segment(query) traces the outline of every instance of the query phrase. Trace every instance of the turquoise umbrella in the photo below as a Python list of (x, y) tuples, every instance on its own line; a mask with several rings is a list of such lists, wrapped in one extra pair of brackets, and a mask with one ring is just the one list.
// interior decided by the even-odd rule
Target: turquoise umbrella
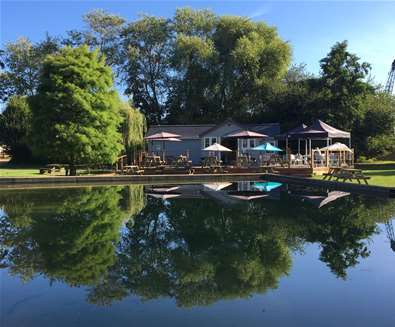
[(283, 150), (267, 142), (268, 143), (264, 143), (256, 147), (252, 148), (252, 150), (260, 151), (273, 152), (282, 152)]

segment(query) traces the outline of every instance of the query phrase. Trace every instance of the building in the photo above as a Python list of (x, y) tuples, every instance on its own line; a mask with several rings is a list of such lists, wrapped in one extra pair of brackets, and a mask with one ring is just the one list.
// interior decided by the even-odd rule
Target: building
[[(264, 142), (269, 142), (277, 146), (276, 136), (280, 134), (280, 125), (276, 123), (250, 124), (241, 124), (229, 119), (219, 124), (185, 125), (153, 125), (148, 129), (147, 136), (162, 132), (165, 132), (179, 135), (181, 142), (167, 141), (152, 141), (148, 142), (148, 152), (160, 154), (165, 151), (166, 157), (175, 157), (181, 154), (187, 154), (194, 165), (200, 164), (202, 158), (209, 154), (202, 149), (215, 143), (219, 143), (230, 149), (235, 151), (221, 154), (221, 159), (226, 163), (234, 161), (237, 153), (249, 153), (253, 156), (257, 155), (251, 149)], [(266, 135), (268, 137), (253, 139), (254, 138), (244, 139), (231, 138), (229, 135), (246, 130)]]

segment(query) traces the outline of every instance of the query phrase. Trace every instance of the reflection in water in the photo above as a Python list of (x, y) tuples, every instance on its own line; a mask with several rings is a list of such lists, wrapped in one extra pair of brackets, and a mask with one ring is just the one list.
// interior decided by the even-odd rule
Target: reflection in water
[[(146, 300), (162, 297), (173, 297), (179, 306), (207, 305), (222, 299), (243, 298), (255, 293), (262, 293), (277, 287), (280, 278), (289, 274), (292, 264), (291, 253), (300, 250), (308, 243), (318, 243), (321, 249), (320, 258), (337, 277), (346, 278), (348, 268), (356, 266), (360, 260), (369, 256), (368, 239), (377, 231), (376, 222), (387, 222), (395, 210), (395, 202), (382, 199), (370, 199), (334, 191), (324, 191), (260, 182), (241, 182), (237, 183), (213, 183), (201, 185), (141, 186), (113, 187), (20, 191), (0, 191), (0, 204), (5, 213), (0, 220), (0, 258), (2, 267), (7, 267), (10, 273), (24, 280), (32, 279), (36, 274), (43, 274), (50, 280), (62, 281), (72, 286), (89, 286), (88, 299), (91, 303), (108, 304), (134, 293)], [(393, 237), (393, 231), (388, 227), (388, 235)]]

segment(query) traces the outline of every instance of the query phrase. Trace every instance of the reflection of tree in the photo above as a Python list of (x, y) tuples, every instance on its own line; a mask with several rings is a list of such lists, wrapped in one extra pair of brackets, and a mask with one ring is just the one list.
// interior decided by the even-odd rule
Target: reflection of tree
[(345, 270), (358, 264), (360, 258), (366, 258), (370, 253), (368, 249), (368, 238), (377, 231), (376, 224), (380, 218), (384, 221), (390, 217), (389, 213), (395, 211), (395, 203), (390, 201), (353, 196), (345, 198), (337, 201), (335, 206), (328, 206), (317, 211), (307, 206), (303, 207), (303, 211), (299, 216), (298, 223), (306, 227), (302, 236), (306, 241), (320, 243), (322, 250), (319, 258), (327, 264), (333, 273), (342, 278), (346, 278), (347, 274)]
[[(175, 201), (168, 205), (159, 200), (152, 200), (136, 218), (134, 226), (129, 226), (130, 231), (123, 240), (119, 265), (124, 269), (117, 269), (122, 274), (117, 279), (123, 281), (126, 288), (131, 292), (139, 295), (146, 299), (150, 299), (162, 296), (171, 296), (176, 298), (179, 305), (185, 306), (209, 304), (220, 299), (228, 298), (245, 297), (256, 292), (264, 292), (268, 289), (276, 287), (280, 276), (288, 273), (291, 264), (288, 246), (286, 242), (286, 231), (271, 221), (253, 218), (253, 212), (246, 214), (243, 207), (229, 209), (223, 208), (213, 201)], [(112, 285), (120, 285), (114, 280)]]
[[(72, 285), (89, 285), (88, 300), (93, 303), (107, 304), (131, 294), (136, 294), (146, 300), (166, 296), (175, 298), (179, 306), (206, 305), (222, 299), (242, 298), (254, 293), (263, 293), (277, 286), (279, 279), (290, 271), (291, 264), (291, 250), (302, 249), (305, 242), (318, 243), (321, 247), (320, 259), (339, 277), (345, 278), (348, 268), (355, 266), (360, 259), (369, 255), (367, 239), (376, 231), (377, 218), (382, 217), (384, 222), (395, 210), (395, 202), (382, 201), (357, 197), (345, 197), (318, 210), (308, 203), (303, 203), (297, 198), (282, 194), (281, 201), (260, 201), (245, 203), (231, 207), (224, 207), (213, 200), (176, 198), (168, 202), (151, 198), (146, 204), (142, 185), (132, 185), (124, 188), (114, 187), (48, 191), (39, 190), (26, 192), (0, 192), (0, 204), (8, 215), (0, 219), (0, 244), (4, 258), (3, 263), (14, 273), (26, 279), (40, 272), (52, 279), (62, 280)], [(120, 227), (123, 221), (127, 221), (120, 240)]]
[[(72, 285), (94, 285), (115, 261), (115, 248), (119, 238), (119, 231), (120, 225), (125, 216), (125, 212), (120, 209), (121, 196), (120, 188), (114, 187), (105, 188), (94, 188), (48, 191), (36, 191), (15, 193), (17, 200), (16, 204), (9, 201), (6, 193), (1, 193), (0, 197), (8, 217), (3, 217), (1, 226), (2, 242), (10, 248), (7, 257), (8, 263), (12, 272), (26, 279), (32, 277), (34, 273), (41, 272), (51, 278), (63, 280)], [(19, 206), (20, 202), (25, 205)], [(129, 211), (126, 216), (130, 217)]]

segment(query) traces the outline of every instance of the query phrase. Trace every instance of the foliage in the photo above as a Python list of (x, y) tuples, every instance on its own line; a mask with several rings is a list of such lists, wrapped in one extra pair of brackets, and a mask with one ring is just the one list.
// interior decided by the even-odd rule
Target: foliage
[[(0, 247), (3, 257), (2, 266), (7, 266), (12, 273), (27, 281), (40, 272), (52, 280), (60, 280), (74, 286), (89, 285), (88, 300), (93, 303), (105, 305), (134, 293), (144, 299), (152, 299), (165, 296), (174, 298), (179, 306), (207, 305), (222, 299), (244, 298), (254, 293), (263, 293), (277, 286), (279, 279), (287, 275), (291, 268), (291, 252), (303, 250), (304, 243), (316, 242), (321, 250), (320, 257), (337, 277), (346, 278), (348, 270), (369, 255), (369, 237), (377, 232), (376, 223), (385, 221), (393, 215), (395, 203), (388, 200), (354, 196), (346, 197), (319, 209), (312, 203), (299, 200), (305, 194), (321, 194), (315, 191), (290, 188), (291, 196), (287, 193), (281, 194), (281, 205), (276, 201), (260, 201), (226, 206), (209, 198), (197, 199), (177, 198), (167, 201), (152, 198), (145, 200), (143, 185), (131, 185), (122, 189), (118, 187), (85, 188), (52, 192), (45, 190), (4, 190), (0, 192), (0, 205), (4, 208), (5, 216), (0, 218)], [(122, 222), (126, 222), (120, 238), (119, 232)]]
[(4, 112), (0, 113), (0, 144), (6, 145), (6, 149), (9, 155), (11, 155), (13, 162), (23, 162), (28, 160), (31, 156), (31, 151), (28, 143), (31, 126), (31, 111), (26, 97), (18, 96), (12, 96), (8, 102)]
[[(7, 217), (3, 217), (1, 227), (2, 243), (9, 245), (8, 261), (12, 273), (21, 276), (24, 280), (28, 280), (38, 273), (44, 273), (49, 279), (62, 280), (73, 286), (84, 285), (93, 285), (99, 281), (114, 262), (115, 258), (115, 245), (119, 235), (119, 228), (125, 214), (120, 210), (119, 203), (121, 199), (120, 189), (112, 187), (91, 189), (59, 190), (55, 193), (40, 190), (18, 193), (12, 197), (0, 193), (0, 200), (4, 206)], [(10, 202), (11, 197), (20, 204)]]
[(120, 111), (123, 121), (121, 126), (123, 141), (124, 148), (130, 162), (132, 160), (134, 155), (135, 151), (143, 148), (145, 143), (144, 136), (147, 130), (146, 121), (145, 116), (137, 110), (131, 107), (129, 103), (123, 102), (120, 107)]
[(122, 17), (108, 13), (102, 10), (93, 10), (82, 17), (87, 27), (84, 31), (74, 30), (68, 31), (68, 36), (63, 39), (63, 44), (76, 47), (84, 45), (88, 45), (93, 50), (97, 47), (101, 53), (105, 55), (107, 65), (115, 65), (120, 61), (118, 49), (120, 45), (120, 40), (121, 32), (125, 22)]
[(32, 100), (33, 123), (32, 129), (34, 152), (50, 161), (73, 164), (91, 163), (100, 164), (110, 164), (114, 162), (121, 150), (121, 134), (117, 131), (121, 120), (119, 112), (120, 101), (116, 92), (113, 88), (113, 79), (111, 69), (105, 65), (104, 58), (99, 56), (97, 51), (90, 52), (87, 47), (76, 48), (64, 47), (59, 54), (48, 56), (44, 63), (42, 76), (37, 94)]
[(164, 104), (167, 97), (169, 74), (169, 61), (171, 50), (171, 39), (172, 33), (169, 20), (150, 16), (143, 16), (138, 20), (128, 24), (122, 35), (123, 40), (122, 55), (123, 60), (121, 70), (126, 86), (125, 94), (132, 95), (134, 106), (142, 111), (145, 115), (149, 123), (159, 123), (163, 118), (166, 111)]
[(26, 38), (20, 38), (15, 42), (6, 44), (0, 55), (0, 60), (4, 65), (3, 69), (0, 73), (0, 101), (6, 101), (11, 95), (25, 95), (29, 96), (34, 95), (37, 89), (41, 67), (46, 55), (54, 53), (59, 50), (59, 43), (57, 39), (47, 35), (45, 39), (39, 43), (33, 44)]
[(393, 96), (383, 93), (375, 93), (377, 94), (368, 95), (362, 105), (362, 109), (365, 114), (358, 127), (354, 137), (354, 142), (358, 150), (369, 158), (380, 158), (395, 151), (394, 129), (395, 123), (395, 99)]

